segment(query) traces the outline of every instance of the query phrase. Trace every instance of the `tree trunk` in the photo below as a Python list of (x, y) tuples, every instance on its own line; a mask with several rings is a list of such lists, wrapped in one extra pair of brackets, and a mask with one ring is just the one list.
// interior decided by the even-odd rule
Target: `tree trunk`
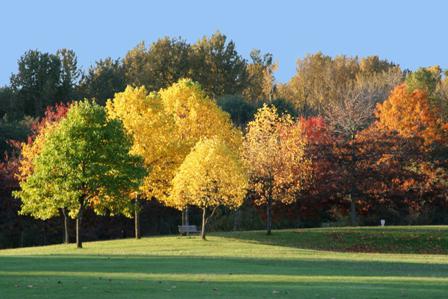
[(77, 248), (82, 248), (81, 231), (81, 223), (82, 219), (83, 207), (81, 206), (78, 213), (76, 220), (76, 244)]
[(201, 238), (204, 240), (206, 240), (206, 209), (204, 206), (202, 216), (202, 223)]
[(351, 187), (350, 193), (348, 197), (350, 201), (350, 207), (351, 225), (353, 226), (357, 226), (357, 215), (355, 199), (353, 195), (358, 193), (354, 192), (357, 191), (357, 187), (355, 184), (356, 179), (355, 181), (354, 175), (356, 175), (356, 170), (357, 158), (355, 146), (354, 144), (355, 134), (352, 134), (351, 141), (352, 139), (351, 146), (351, 154), (352, 166)]
[(140, 203), (138, 198), (136, 198), (135, 201), (134, 220), (135, 235), (135, 239), (139, 239), (141, 238), (140, 223)]
[[(183, 226), (188, 225), (189, 225), (189, 213), (188, 204), (182, 211), (182, 224)], [(182, 236), (187, 236), (190, 234), (188, 233), (182, 233)]]
[(43, 224), (43, 245), (47, 245), (47, 223), (44, 219)]
[(69, 240), (68, 225), (68, 218), (66, 213), (66, 209), (64, 207), (62, 210), (64, 225), (64, 236), (63, 243), (65, 244), (69, 244)]
[(300, 228), (302, 223), (301, 222), (301, 210), (300, 201), (298, 198), (296, 201), (296, 208), (298, 213), (296, 221), (297, 221), (297, 225), (296, 223), (297, 228)]
[(349, 194), (348, 197), (350, 201), (350, 207), (351, 225), (353, 226), (357, 226), (357, 215), (355, 199), (352, 196), (352, 194)]
[[(185, 226), (185, 217), (186, 209), (184, 209), (186, 208), (182, 209), (181, 214), (181, 225), (184, 226)], [(183, 233), (180, 235), (185, 236), (186, 236), (186, 233)]]
[(236, 231), (240, 229), (241, 223), (241, 208), (238, 208), (234, 213), (234, 217), (233, 230)]
[(267, 235), (271, 235), (272, 225), (272, 199), (273, 198), (269, 197), (267, 203), (266, 210), (266, 214), (267, 218), (266, 219), (266, 223)]

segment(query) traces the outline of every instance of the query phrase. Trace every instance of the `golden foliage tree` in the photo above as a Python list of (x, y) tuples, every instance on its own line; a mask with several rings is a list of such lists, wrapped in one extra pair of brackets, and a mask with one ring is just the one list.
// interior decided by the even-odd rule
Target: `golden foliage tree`
[[(173, 203), (177, 208), (182, 209), (188, 205), (194, 205), (202, 208), (202, 225), (201, 236), (205, 241), (206, 231), (206, 225), (219, 206), (226, 206), (232, 208), (236, 208), (242, 205), (246, 193), (248, 178), (237, 151), (229, 147), (220, 139), (215, 137), (210, 139), (204, 139), (199, 141), (185, 159), (174, 177), (172, 193), (170, 197)], [(211, 208), (211, 214), (207, 214)]]
[(271, 234), (272, 224), (272, 208), (273, 202), (278, 201), (289, 204), (295, 201), (298, 192), (304, 189), (311, 176), (311, 162), (306, 153), (307, 141), (300, 122), (294, 122), (290, 115), (279, 116), (275, 107), (269, 107), (265, 105), (257, 112), (254, 121), (250, 122), (248, 126), (248, 130), (243, 143), (243, 156), (249, 170), (251, 187), (260, 196), (256, 202), (259, 205), (266, 204), (267, 228), (267, 234)]
[(132, 152), (141, 155), (144, 159), (145, 164), (151, 171), (145, 179), (142, 189), (143, 193), (149, 198), (153, 197), (161, 197), (165, 190), (161, 187), (165, 186), (164, 182), (172, 180), (166, 177), (172, 168), (168, 167), (176, 152), (175, 133), (174, 121), (165, 111), (159, 97), (154, 93), (148, 94), (147, 90), (143, 87), (135, 88), (128, 86), (124, 92), (115, 94), (115, 98), (111, 101), (107, 101), (107, 110), (110, 117), (121, 119), (125, 128), (133, 138), (133, 143)]
[(154, 93), (148, 94), (147, 90), (143, 87), (135, 88), (128, 86), (124, 92), (116, 93), (114, 99), (108, 101), (106, 105), (109, 117), (120, 119), (123, 123), (124, 127), (133, 139), (132, 153), (137, 154), (143, 157), (145, 166), (149, 170), (146, 176), (138, 194), (134, 194), (135, 202), (134, 218), (135, 222), (135, 237), (140, 239), (140, 216), (139, 218), (140, 207), (139, 198), (141, 194), (145, 197), (149, 199), (153, 197), (161, 198), (167, 193), (166, 187), (171, 180), (173, 171), (178, 164), (176, 160), (176, 153), (179, 147), (175, 140), (175, 130), (173, 118), (166, 113), (159, 97)]
[(124, 92), (116, 94), (114, 99), (107, 102), (107, 109), (111, 117), (121, 119), (126, 129), (134, 138), (133, 152), (142, 156), (149, 172), (140, 191), (148, 199), (155, 197), (168, 206), (177, 206), (169, 195), (172, 181), (177, 169), (198, 141), (203, 138), (218, 136), (232, 149), (238, 149), (241, 144), (241, 133), (232, 125), (229, 115), (221, 110), (205, 93), (198, 84), (188, 79), (182, 79), (171, 86), (156, 93), (148, 93), (144, 87), (136, 88), (128, 86)]

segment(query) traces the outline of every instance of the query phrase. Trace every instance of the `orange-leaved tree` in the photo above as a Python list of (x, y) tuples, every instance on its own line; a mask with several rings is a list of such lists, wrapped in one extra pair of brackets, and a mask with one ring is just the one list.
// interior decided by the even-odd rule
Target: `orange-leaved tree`
[[(419, 139), (423, 140), (423, 144), (419, 149), (421, 156), (425, 158), (423, 162), (413, 165), (414, 170), (417, 174), (422, 175), (426, 178), (425, 186), (422, 190), (432, 195), (428, 197), (431, 200), (440, 197), (445, 197), (448, 183), (448, 161), (447, 157), (448, 139), (448, 124), (445, 107), (446, 103), (446, 98), (442, 92), (435, 92), (433, 88), (427, 88), (430, 84), (421, 79), (417, 79), (398, 86), (392, 91), (389, 97), (384, 103), (377, 106), (376, 115), (378, 119), (378, 126), (384, 130), (394, 131), (404, 138)], [(437, 83), (436, 88), (443, 88), (444, 81)], [(420, 77), (426, 78), (423, 73)], [(430, 83), (438, 80), (429, 80)], [(415, 84), (415, 81), (420, 84)], [(427, 71), (426, 74), (431, 73)]]
[(376, 116), (377, 116), (379, 125), (385, 129), (395, 131), (404, 137), (419, 137), (424, 139), (427, 145), (434, 143), (445, 143), (448, 137), (448, 126), (444, 121), (436, 107), (431, 106), (427, 93), (418, 89), (410, 91), (404, 83), (395, 88), (385, 102), (377, 105)]
[(264, 105), (257, 113), (254, 120), (248, 124), (247, 133), (244, 139), (243, 146), (243, 156), (249, 171), (250, 183), (250, 187), (257, 193), (258, 197), (256, 204), (261, 205), (266, 205), (266, 222), (267, 234), (271, 234), (272, 224), (272, 207), (273, 203), (279, 201), (286, 204), (289, 204), (295, 201), (297, 192), (305, 188), (310, 179), (311, 173), (311, 161), (306, 154), (306, 149), (307, 141), (300, 122), (296, 122), (288, 115), (279, 116), (275, 107), (271, 107)]

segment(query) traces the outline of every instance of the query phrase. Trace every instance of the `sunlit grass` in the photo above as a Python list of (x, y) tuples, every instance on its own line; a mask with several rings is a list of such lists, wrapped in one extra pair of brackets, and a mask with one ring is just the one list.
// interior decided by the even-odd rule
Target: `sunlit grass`
[[(448, 231), (446, 227), (396, 227), (387, 229), (375, 228), (337, 228), (275, 231), (272, 237), (265, 236), (264, 232), (246, 232), (213, 234), (205, 242), (196, 237), (169, 236), (84, 243), (85, 248), (78, 250), (72, 245), (61, 245), (0, 251), (0, 298), (174, 298), (208, 298), (212, 297), (235, 298), (269, 298), (273, 297), (292, 298), (445, 298), (448, 291), (448, 256), (444, 254), (414, 254), (408, 244), (408, 239), (434, 239), (430, 245), (436, 247), (435, 253), (446, 253), (448, 246), (445, 242)], [(359, 242), (359, 233), (363, 233), (367, 241), (371, 242), (376, 234), (384, 246), (377, 246), (373, 253), (343, 252), (344, 247), (355, 249)], [(394, 252), (400, 242), (404, 244), (406, 254)], [(425, 252), (423, 244), (415, 244), (415, 252)], [(333, 234), (339, 234), (343, 237), (332, 238)], [(384, 254), (389, 247), (393, 252)]]

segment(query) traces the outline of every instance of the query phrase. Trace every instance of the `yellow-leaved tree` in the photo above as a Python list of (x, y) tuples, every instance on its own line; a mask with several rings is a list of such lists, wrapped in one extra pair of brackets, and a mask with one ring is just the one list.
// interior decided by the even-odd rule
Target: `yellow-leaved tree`
[(178, 141), (182, 148), (182, 150), (179, 154), (184, 158), (191, 150), (194, 145), (202, 138), (210, 138), (216, 136), (220, 138), (229, 146), (234, 149), (241, 147), (241, 132), (235, 128), (232, 124), (229, 114), (220, 109), (214, 100), (208, 97), (199, 84), (189, 79), (182, 79), (166, 89), (161, 89), (158, 93), (166, 113), (170, 115), (173, 119), (175, 124)]
[(288, 115), (279, 116), (275, 107), (272, 107), (264, 105), (255, 115), (255, 120), (248, 124), (247, 133), (244, 139), (243, 146), (243, 156), (249, 172), (251, 189), (257, 193), (258, 197), (255, 204), (262, 205), (266, 205), (266, 220), (267, 234), (271, 234), (272, 224), (272, 206), (274, 202), (278, 201), (286, 204), (290, 204), (296, 200), (297, 193), (305, 188), (311, 177), (311, 160), (307, 157), (306, 152), (307, 141), (300, 122), (296, 122)]
[[(124, 92), (116, 94), (114, 99), (108, 101), (107, 106), (109, 116), (121, 119), (126, 129), (134, 139), (133, 153), (141, 155), (149, 172), (141, 188), (141, 194), (147, 199), (156, 198), (168, 206), (175, 207), (177, 206), (170, 194), (172, 180), (178, 168), (194, 146), (202, 138), (210, 138), (216, 136), (220, 138), (231, 148), (237, 150), (241, 145), (241, 132), (233, 126), (229, 115), (221, 110), (213, 100), (209, 98), (198, 84), (188, 79), (182, 79), (166, 89), (150, 93), (143, 87), (136, 88), (128, 86)], [(138, 200), (136, 200), (136, 237), (139, 237), (138, 222)]]
[(166, 113), (160, 98), (154, 93), (148, 93), (145, 87), (134, 88), (129, 85), (124, 92), (116, 93), (113, 100), (108, 100), (106, 106), (109, 117), (120, 119), (123, 123), (124, 127), (133, 139), (132, 153), (142, 156), (144, 160), (144, 164), (148, 171), (148, 175), (145, 178), (139, 192), (133, 195), (135, 202), (134, 218), (135, 222), (135, 237), (139, 239), (141, 235), (140, 228), (140, 206), (139, 201), (141, 197), (150, 199), (153, 197), (161, 198), (165, 195), (167, 186), (172, 178), (172, 173), (176, 168), (179, 162), (175, 160), (180, 147), (176, 141), (176, 133), (173, 119), (170, 115)]
[(206, 226), (209, 221), (219, 206), (225, 206), (231, 208), (237, 208), (243, 204), (247, 188), (248, 180), (247, 174), (237, 151), (228, 146), (221, 138), (213, 137), (215, 138), (203, 139), (198, 142), (182, 163), (173, 180), (173, 189), (170, 197), (171, 201), (177, 208), (182, 209), (188, 205), (195, 205), (202, 209), (202, 226), (201, 235), (202, 239), (206, 240)]

